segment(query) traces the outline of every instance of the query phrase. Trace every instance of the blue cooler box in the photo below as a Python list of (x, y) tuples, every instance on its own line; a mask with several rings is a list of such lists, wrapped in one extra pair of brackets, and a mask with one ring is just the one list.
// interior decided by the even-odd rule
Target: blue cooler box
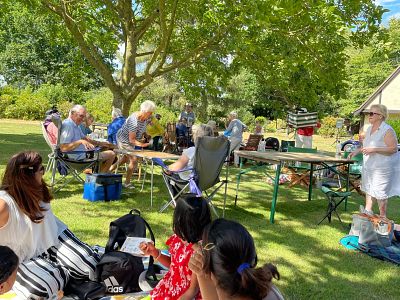
[(121, 198), (122, 184), (122, 174), (116, 174), (100, 173), (98, 174), (86, 174), (86, 180), (84, 186), (83, 198), (92, 201), (99, 201), (103, 200), (108, 201), (113, 200), (117, 200)]

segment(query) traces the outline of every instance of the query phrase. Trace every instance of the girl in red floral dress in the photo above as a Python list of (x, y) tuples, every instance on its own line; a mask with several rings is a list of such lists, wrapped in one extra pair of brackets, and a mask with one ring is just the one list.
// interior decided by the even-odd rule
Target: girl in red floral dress
[(173, 221), (173, 228), (174, 234), (168, 239), (166, 243), (169, 247), (170, 256), (165, 255), (151, 243), (142, 243), (140, 247), (144, 254), (153, 256), (155, 260), (169, 268), (169, 270), (164, 277), (150, 293), (151, 299), (160, 300), (182, 300), (201, 299), (197, 280), (195, 276), (188, 267), (188, 263), (193, 252), (193, 244), (198, 242), (201, 238), (204, 229), (207, 224), (211, 223), (211, 214), (207, 203), (205, 199), (194, 194), (183, 194), (176, 202), (177, 204), (174, 212)]

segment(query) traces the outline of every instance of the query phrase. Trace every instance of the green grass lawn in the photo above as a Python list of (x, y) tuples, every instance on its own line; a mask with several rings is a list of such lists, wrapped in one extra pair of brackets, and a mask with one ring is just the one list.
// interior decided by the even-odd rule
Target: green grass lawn
[[(312, 201), (307, 201), (307, 190), (301, 187), (289, 188), (283, 184), (280, 188), (274, 226), (269, 223), (269, 217), (272, 195), (272, 186), (266, 183), (266, 175), (261, 171), (255, 171), (243, 176), (237, 206), (234, 206), (235, 187), (237, 169), (231, 167), (227, 203), (226, 218), (238, 221), (245, 225), (254, 237), (258, 251), (259, 264), (266, 262), (271, 262), (277, 265), (282, 277), (277, 285), (288, 299), (399, 299), (400, 280), (398, 275), (399, 269), (395, 265), (370, 258), (369, 256), (345, 249), (339, 245), (339, 239), (348, 233), (348, 228), (344, 228), (335, 218), (330, 225), (326, 220), (320, 227), (316, 225), (323, 216), (327, 205), (326, 197), (318, 190), (314, 190)], [(161, 214), (157, 211), (167, 198), (167, 192), (160, 175), (155, 175), (154, 200), (153, 207), (150, 206), (150, 184), (146, 184), (143, 193), (137, 190), (129, 195), (124, 195), (122, 200), (108, 203), (100, 202), (93, 203), (82, 199), (83, 185), (74, 183), (56, 194), (52, 206), (55, 214), (62, 220), (82, 239), (90, 244), (106, 245), (109, 223), (133, 208), (138, 208), (155, 231), (157, 247), (165, 247), (164, 242), (171, 233), (172, 208)], [(42, 136), (39, 122), (29, 122), (10, 120), (0, 120), (0, 173), (2, 174), (8, 159), (13, 153), (27, 149), (40, 151), (46, 161), (49, 150)], [(345, 223), (351, 223), (351, 216), (365, 200), (354, 193), (349, 202), (347, 213), (340, 208), (341, 215)], [(316, 135), (313, 142), (320, 150), (334, 152), (333, 139), (325, 139)], [(394, 199), (388, 203), (389, 218), (399, 222), (398, 212), (400, 207), (399, 199)], [(213, 202), (218, 208), (222, 208), (223, 198), (220, 193)], [(277, 135), (279, 139), (288, 138), (284, 135)], [(45, 176), (49, 181), (49, 173)]]

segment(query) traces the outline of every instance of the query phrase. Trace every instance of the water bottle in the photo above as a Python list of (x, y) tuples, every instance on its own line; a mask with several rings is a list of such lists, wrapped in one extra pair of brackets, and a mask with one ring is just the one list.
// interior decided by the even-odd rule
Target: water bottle
[(341, 144), (339, 140), (336, 145), (336, 151), (335, 156), (336, 158), (340, 158), (341, 154)]

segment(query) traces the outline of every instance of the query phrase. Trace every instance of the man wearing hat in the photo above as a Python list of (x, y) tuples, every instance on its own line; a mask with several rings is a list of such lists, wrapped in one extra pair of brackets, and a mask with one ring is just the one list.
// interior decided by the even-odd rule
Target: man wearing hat
[(180, 113), (178, 121), (179, 120), (183, 119), (181, 118), (186, 118), (187, 122), (187, 127), (191, 128), (192, 126), (195, 122), (195, 115), (193, 111), (193, 108), (191, 103), (186, 103), (184, 111)]

